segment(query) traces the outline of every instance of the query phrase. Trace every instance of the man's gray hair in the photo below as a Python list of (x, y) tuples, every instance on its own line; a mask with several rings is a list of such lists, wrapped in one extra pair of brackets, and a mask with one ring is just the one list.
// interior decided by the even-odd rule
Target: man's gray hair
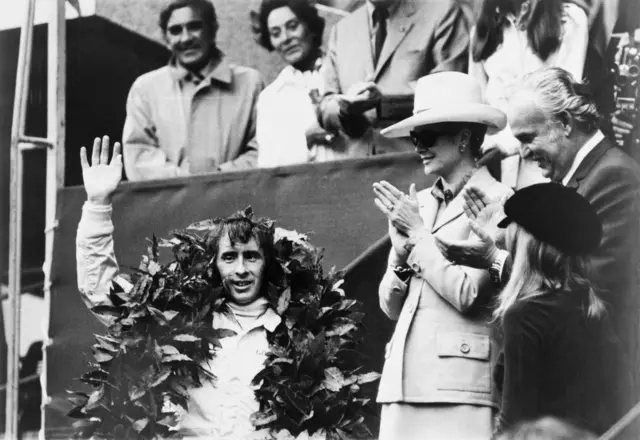
[(576, 81), (572, 75), (564, 69), (553, 67), (532, 72), (523, 78), (518, 90), (528, 90), (535, 93), (536, 101), (543, 111), (556, 120), (567, 122), (567, 115), (571, 116), (581, 130), (588, 133), (598, 129), (602, 118), (597, 108), (594, 97), (590, 89), (586, 84)]

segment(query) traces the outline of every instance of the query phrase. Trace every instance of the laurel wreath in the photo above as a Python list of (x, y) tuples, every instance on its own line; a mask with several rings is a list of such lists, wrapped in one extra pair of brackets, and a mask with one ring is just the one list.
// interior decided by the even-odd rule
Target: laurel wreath
[[(181, 414), (188, 410), (188, 390), (214, 378), (213, 374), (203, 367), (221, 348), (220, 339), (236, 334), (232, 330), (211, 328), (213, 312), (221, 310), (225, 301), (224, 291), (215, 267), (215, 250), (211, 245), (211, 233), (220, 219), (192, 223), (186, 230), (172, 232), (171, 240), (159, 240), (153, 236), (138, 268), (114, 282), (110, 294), (112, 306), (98, 306), (91, 309), (95, 313), (114, 317), (104, 335), (95, 335), (96, 343), (92, 346), (93, 358), (80, 380), (92, 388), (91, 392), (69, 391), (68, 399), (74, 406), (67, 416), (77, 419), (73, 425), (78, 438), (133, 439), (150, 439), (176, 436)], [(333, 269), (325, 276), (322, 264), (323, 250), (311, 245), (306, 235), (278, 228), (268, 219), (254, 219), (250, 207), (241, 214), (274, 231), (274, 244), (281, 274), (268, 282), (267, 297), (270, 305), (283, 319), (274, 332), (267, 332), (269, 349), (263, 369), (255, 376), (253, 383), (260, 410), (251, 417), (257, 429), (267, 428), (279, 439), (283, 432), (294, 437), (321, 432), (329, 439), (372, 435), (365, 422), (364, 412), (370, 410), (372, 385), (379, 377), (378, 373), (361, 371), (358, 367), (357, 334), (364, 316), (357, 300), (347, 298), (341, 288), (343, 274)], [(160, 262), (161, 247), (171, 247), (173, 259), (167, 265)], [(133, 289), (122, 288), (131, 282)]]

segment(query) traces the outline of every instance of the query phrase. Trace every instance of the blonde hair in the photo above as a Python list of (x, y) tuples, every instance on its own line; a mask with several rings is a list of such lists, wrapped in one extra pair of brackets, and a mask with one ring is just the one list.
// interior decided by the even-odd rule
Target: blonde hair
[(522, 227), (515, 223), (511, 223), (507, 230), (506, 239), (507, 247), (514, 259), (509, 281), (498, 297), (498, 303), (494, 313), (494, 319), (502, 322), (507, 311), (518, 302), (532, 299), (551, 294), (574, 294), (580, 292), (588, 291), (588, 304), (586, 315), (593, 318), (602, 317), (606, 311), (605, 303), (599, 298), (590, 282), (586, 278), (586, 262), (584, 257), (567, 255), (551, 245), (537, 239)]

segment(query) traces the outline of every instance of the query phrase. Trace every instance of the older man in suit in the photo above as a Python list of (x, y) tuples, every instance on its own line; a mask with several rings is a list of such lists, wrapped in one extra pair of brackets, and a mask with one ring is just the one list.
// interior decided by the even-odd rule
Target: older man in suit
[[(603, 225), (603, 238), (598, 250), (590, 256), (590, 278), (609, 307), (609, 329), (602, 335), (608, 338), (611, 346), (610, 363), (603, 374), (612, 379), (610, 396), (603, 396), (600, 426), (605, 429), (616, 421), (640, 399), (640, 336), (638, 326), (640, 311), (640, 168), (632, 158), (609, 142), (598, 128), (600, 117), (590, 90), (562, 69), (553, 68), (533, 73), (526, 77), (510, 100), (508, 118), (512, 132), (521, 143), (521, 155), (527, 160), (536, 161), (548, 178), (573, 188), (594, 206)], [(480, 239), (457, 241), (444, 237), (439, 239), (439, 246), (445, 256), (456, 263), (489, 270), (495, 281), (505, 280), (509, 274), (510, 257), (508, 252), (497, 247), (488, 231), (493, 222), (487, 222), (485, 231), (475, 230)], [(472, 189), (466, 193), (468, 215), (474, 217), (492, 202), (481, 190)], [(637, 431), (624, 438), (639, 438)]]
[(408, 197), (388, 182), (374, 183), (375, 204), (389, 220), (389, 233), (392, 243), (388, 268), (379, 287), (380, 306), (387, 316), (397, 322), (393, 336), (388, 345), (378, 396), (382, 407), (380, 440), (411, 439), (491, 439), (493, 414), (497, 404), (496, 390), (491, 379), (492, 364), (498, 351), (490, 322), (490, 300), (497, 291), (486, 271), (453, 265), (440, 254), (435, 244), (435, 237), (442, 236), (455, 239), (467, 239), (472, 233), (463, 209), (462, 189), (469, 185), (479, 186), (497, 199), (509, 195), (510, 189), (493, 178), (485, 167), (478, 167), (476, 163), (487, 127), (502, 129), (505, 124), (505, 114), (483, 103), (480, 84), (468, 75), (456, 72), (441, 72), (418, 80), (413, 116), (384, 130), (383, 134), (396, 138), (410, 135), (423, 162), (425, 173), (439, 176), (433, 187), (416, 194), (414, 185)]
[(324, 80), (324, 95), (319, 107), (319, 119), (322, 126), (329, 131), (345, 133), (350, 139), (350, 148), (353, 156), (358, 156), (410, 150), (411, 146), (408, 140), (388, 139), (380, 136), (379, 130), (410, 115), (415, 82), (424, 75), (442, 71), (467, 71), (468, 33), (463, 12), (454, 0), (367, 0), (365, 4), (343, 19), (334, 27), (330, 36), (326, 58), (322, 68)]

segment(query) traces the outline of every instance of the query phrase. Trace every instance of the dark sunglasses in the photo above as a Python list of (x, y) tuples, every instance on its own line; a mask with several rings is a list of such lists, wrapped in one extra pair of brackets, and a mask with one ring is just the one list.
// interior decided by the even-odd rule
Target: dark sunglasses
[(424, 129), (419, 131), (410, 131), (409, 134), (411, 140), (416, 148), (420, 148), (427, 149), (431, 148), (435, 143), (439, 137), (452, 134), (452, 132), (444, 130), (442, 131), (436, 131)]
[(173, 25), (168, 27), (167, 30), (168, 33), (173, 36), (177, 36), (181, 34), (185, 29), (190, 33), (201, 31), (205, 24), (201, 21), (192, 21), (182, 25)]

